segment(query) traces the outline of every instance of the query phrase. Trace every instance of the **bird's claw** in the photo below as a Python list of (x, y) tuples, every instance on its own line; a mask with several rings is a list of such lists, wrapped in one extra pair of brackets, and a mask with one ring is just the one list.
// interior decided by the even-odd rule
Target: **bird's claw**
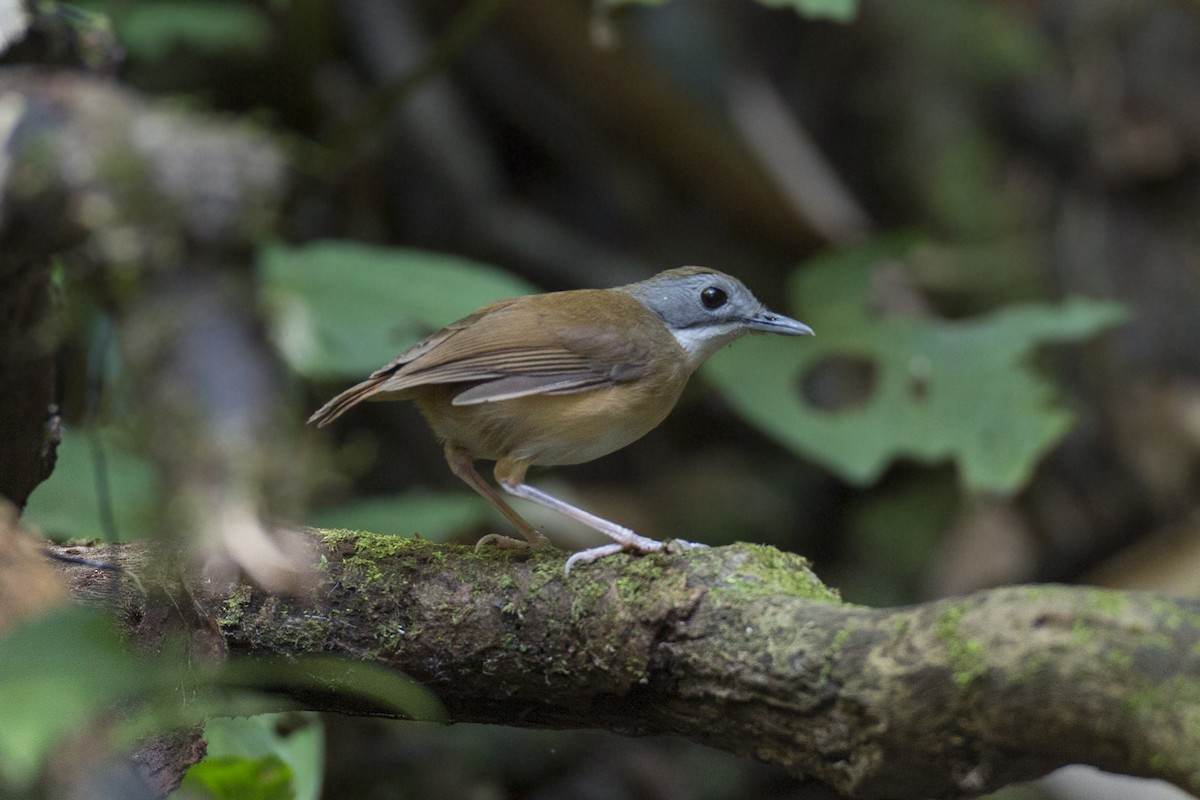
[(710, 546), (703, 543), (697, 543), (679, 539), (671, 539), (664, 543), (666, 552), (673, 554), (696, 549), (704, 549)]
[(606, 556), (621, 552), (626, 549), (625, 545), (614, 543), (599, 546), (576, 552), (567, 559), (564, 568), (564, 576), (569, 576), (572, 567), (577, 564), (589, 564)]

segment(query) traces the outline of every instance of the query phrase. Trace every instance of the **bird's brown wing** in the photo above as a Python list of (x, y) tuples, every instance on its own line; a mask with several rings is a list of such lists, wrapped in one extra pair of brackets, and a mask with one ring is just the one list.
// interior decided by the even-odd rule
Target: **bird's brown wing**
[(400, 392), (419, 385), (473, 383), (453, 398), (454, 405), (467, 405), (511, 399), (537, 394), (567, 394), (636, 379), (649, 367), (651, 351), (645, 336), (631, 336), (627, 319), (554, 319), (553, 310), (534, 325), (513, 325), (505, 313), (489, 316), (401, 367), (379, 386), (378, 392)]
[(562, 394), (585, 391), (638, 378), (649, 370), (656, 347), (676, 346), (670, 334), (657, 321), (630, 322), (644, 317), (644, 309), (630, 298), (631, 308), (623, 308), (626, 298), (605, 293), (606, 311), (580, 317), (578, 310), (556, 308), (539, 302), (546, 295), (505, 301), (487, 307), (427, 337), (361, 383), (331, 400), (309, 420), (324, 426), (359, 402), (369, 399), (403, 399), (408, 391), (424, 385), (474, 383), (454, 397), (456, 406), (492, 402), (537, 394)]
[(429, 353), (452, 337), (470, 328), (483, 318), (510, 305), (521, 298), (516, 298), (491, 304), (480, 309), (475, 312), (452, 323), (431, 334), (409, 348), (394, 359), (373, 372), (367, 380), (390, 377), (406, 365)]
[(392, 381), (398, 372), (411, 363), (433, 351), (445, 342), (473, 325), (489, 314), (516, 301), (512, 299), (494, 303), (448, 325), (423, 339), (374, 372), (365, 380), (345, 390), (327, 402), (308, 419), (308, 423), (314, 423), (321, 427), (328, 425), (352, 407), (383, 392), (392, 392), (382, 387)]

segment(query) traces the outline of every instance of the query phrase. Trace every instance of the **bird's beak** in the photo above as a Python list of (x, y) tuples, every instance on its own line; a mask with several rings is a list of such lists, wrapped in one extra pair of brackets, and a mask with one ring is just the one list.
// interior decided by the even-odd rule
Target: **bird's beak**
[(790, 335), (813, 335), (814, 331), (806, 324), (782, 315), (764, 309), (746, 320), (746, 327), (753, 331)]

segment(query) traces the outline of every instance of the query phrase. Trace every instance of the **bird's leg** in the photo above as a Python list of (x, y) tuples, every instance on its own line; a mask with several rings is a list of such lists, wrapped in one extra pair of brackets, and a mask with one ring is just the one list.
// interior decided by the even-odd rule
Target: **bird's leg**
[[(665, 543), (637, 534), (632, 530), (595, 515), (548, 494), (524, 482), (527, 464), (507, 459), (497, 461), (494, 474), (499, 485), (510, 494), (542, 505), (580, 522), (613, 539), (615, 543), (591, 548), (575, 553), (567, 560), (565, 571), (569, 574), (571, 567), (578, 563), (591, 563), (605, 556), (629, 550), (641, 553), (650, 553), (663, 549)], [(671, 544), (685, 550), (707, 546), (675, 539)]]
[(474, 458), (468, 450), (456, 445), (447, 443), (444, 450), (446, 460), (452, 472), (478, 493), (503, 515), (521, 534), (526, 541), (522, 541), (498, 534), (490, 534), (480, 539), (476, 547), (486, 544), (495, 544), (502, 547), (517, 548), (523, 547), (542, 548), (554, 547), (549, 539), (539, 532), (506, 503), (504, 499), (481, 477), (474, 467)]

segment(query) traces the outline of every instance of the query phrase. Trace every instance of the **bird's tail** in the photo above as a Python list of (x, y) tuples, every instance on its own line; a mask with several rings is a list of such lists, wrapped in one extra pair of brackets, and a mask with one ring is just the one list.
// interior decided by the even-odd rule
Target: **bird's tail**
[(308, 420), (309, 425), (314, 423), (319, 427), (323, 427), (331, 423), (355, 405), (367, 399), (377, 392), (380, 386), (389, 376), (374, 376), (342, 392), (330, 400), (315, 412)]

